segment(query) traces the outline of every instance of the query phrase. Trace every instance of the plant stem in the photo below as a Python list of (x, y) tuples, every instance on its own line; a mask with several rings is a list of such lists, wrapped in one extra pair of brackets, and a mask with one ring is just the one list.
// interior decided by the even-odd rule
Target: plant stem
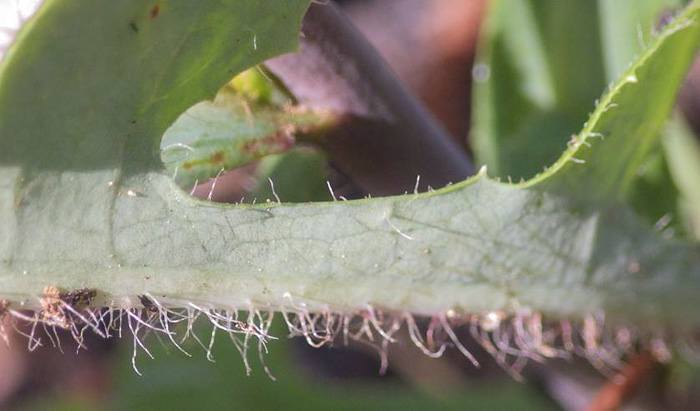
[(435, 188), (463, 180), (475, 171), (463, 150), (410, 92), (406, 90), (381, 57), (345, 16), (335, 6), (314, 4), (309, 10), (304, 21), (301, 53), (284, 55), (268, 62), (267, 67), (282, 80), (300, 102), (313, 108), (329, 109), (340, 114), (338, 125), (320, 134), (316, 140), (327, 152), (335, 165), (365, 191), (374, 195), (387, 195), (413, 191), (418, 176), (420, 176), (419, 190), (424, 190), (429, 186)]

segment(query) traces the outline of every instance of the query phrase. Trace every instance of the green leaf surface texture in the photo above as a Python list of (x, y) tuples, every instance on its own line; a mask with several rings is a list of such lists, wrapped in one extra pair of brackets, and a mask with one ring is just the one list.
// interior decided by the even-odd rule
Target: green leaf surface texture
[(644, 157), (672, 107), (676, 90), (700, 41), (700, 6), (694, 2), (640, 57), (608, 91), (573, 144), (548, 171), (523, 184), (511, 185), (488, 179), (485, 170), (469, 180), (435, 192), (367, 200), (305, 204), (224, 205), (195, 200), (177, 186), (160, 161), (160, 141), (166, 129), (189, 107), (214, 95), (235, 74), (274, 55), (293, 49), (307, 1), (233, 1), (87, 2), (47, 1), (23, 28), (0, 66), (0, 298), (34, 309), (45, 286), (71, 290), (85, 287), (97, 290), (96, 305), (128, 308), (138, 303), (138, 295), (149, 294), (174, 306), (198, 303), (224, 309), (327, 310), (350, 314), (368, 307), (433, 316), (447, 311), (477, 313), (528, 308), (555, 318), (580, 318), (588, 313), (604, 312), (608, 318), (644, 327), (669, 326), (680, 330), (700, 326), (700, 250), (695, 244), (663, 239), (619, 200), (636, 166)]

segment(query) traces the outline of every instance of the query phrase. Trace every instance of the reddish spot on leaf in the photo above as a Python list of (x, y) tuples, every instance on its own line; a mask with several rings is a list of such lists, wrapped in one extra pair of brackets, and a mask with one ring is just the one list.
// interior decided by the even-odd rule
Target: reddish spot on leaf
[(160, 10), (160, 5), (156, 4), (157, 5), (153, 6), (150, 12), (150, 17), (153, 19), (157, 18), (159, 14)]
[(282, 152), (289, 150), (293, 145), (295, 140), (292, 134), (287, 131), (283, 131), (261, 139), (248, 142), (242, 145), (242, 151), (247, 154), (255, 156), (258, 155), (264, 155)]
[(225, 160), (225, 158), (222, 152), (218, 151), (216, 152), (214, 152), (211, 157), (211, 162), (214, 164), (223, 164)]

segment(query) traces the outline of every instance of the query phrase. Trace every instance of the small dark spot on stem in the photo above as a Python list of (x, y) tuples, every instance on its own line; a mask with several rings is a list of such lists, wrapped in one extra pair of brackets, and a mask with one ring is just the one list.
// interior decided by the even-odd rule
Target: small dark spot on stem
[(659, 32), (663, 30), (674, 20), (678, 13), (678, 10), (667, 10), (661, 13), (657, 19), (656, 30)]
[(132, 30), (134, 33), (138, 33), (139, 31), (138, 27), (137, 26), (134, 22), (130, 22), (129, 25)]
[(159, 15), (160, 11), (160, 7), (157, 3), (150, 11), (150, 17), (153, 19), (157, 18)]
[(77, 310), (81, 310), (89, 306), (94, 299), (96, 295), (96, 290), (88, 288), (81, 288), (69, 292), (63, 300), (69, 305)]
[(157, 314), (158, 310), (154, 303), (147, 296), (143, 295), (139, 295), (138, 297), (141, 303), (144, 307), (150, 316), (151, 315)]
[(91, 303), (96, 295), (96, 290), (88, 288), (84, 288), (76, 289), (68, 293), (61, 292), (59, 288), (55, 286), (46, 286), (43, 290), (40, 300), (40, 307), (39, 318), (47, 323), (47, 324), (65, 329), (70, 329), (77, 323), (85, 319), (76, 312), (85, 310)]

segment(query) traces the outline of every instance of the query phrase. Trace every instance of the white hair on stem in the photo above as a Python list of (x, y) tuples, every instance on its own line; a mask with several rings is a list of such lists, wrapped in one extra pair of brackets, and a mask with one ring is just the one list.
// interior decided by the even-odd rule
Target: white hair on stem
[(272, 193), (275, 198), (277, 203), (280, 204), (282, 203), (279, 196), (276, 193), (273, 181), (270, 177), (268, 177), (268, 181), (270, 185)]
[(326, 181), (326, 184), (329, 191), (333, 200), (334, 201), (338, 201), (330, 183), (330, 181)]
[[(338, 312), (327, 306), (318, 306), (284, 292), (285, 303), (277, 307), (256, 305), (250, 302), (238, 307), (225, 307), (154, 296), (150, 293), (124, 299), (102, 308), (82, 306), (74, 295), (93, 295), (82, 290), (84, 294), (46, 293), (38, 300), (42, 308), (33, 312), (11, 309), (8, 301), (0, 301), (0, 316), (7, 318), (0, 332), (7, 343), (5, 323), (27, 340), (27, 348), (32, 350), (49, 345), (63, 351), (58, 328), (68, 330), (76, 342), (78, 351), (87, 348), (83, 343), (87, 330), (102, 338), (123, 337), (122, 332), (127, 326), (133, 340), (132, 365), (136, 373), (142, 375), (137, 365), (139, 350), (154, 358), (145, 341), (152, 333), (161, 344), (174, 346), (185, 355), (192, 356), (182, 345), (190, 337), (204, 350), (209, 361), (214, 361), (212, 350), (218, 331), (225, 332), (241, 356), (247, 374), (253, 371), (248, 353), (252, 343), (257, 350), (257, 357), (264, 371), (271, 379), (275, 378), (263, 359), (269, 350), (270, 332), (275, 315), (279, 312), (290, 336), (303, 337), (312, 348), (339, 343), (370, 345), (379, 355), (379, 372), (386, 372), (388, 365), (388, 351), (394, 343), (412, 343), (418, 352), (433, 358), (441, 357), (450, 347), (456, 349), (476, 367), (480, 363), (465, 344), (468, 339), (477, 342), (512, 377), (520, 380), (522, 370), (529, 361), (543, 362), (556, 358), (570, 359), (575, 355), (585, 358), (604, 375), (616, 380), (630, 355), (645, 349), (661, 361), (668, 361), (671, 355), (668, 344), (671, 338), (662, 332), (644, 332), (628, 327), (608, 323), (602, 313), (592, 313), (578, 320), (547, 321), (542, 314), (514, 304), (513, 312), (457, 313), (450, 309), (418, 323), (412, 313), (382, 310), (371, 304), (356, 312)], [(209, 341), (204, 341), (195, 331), (194, 324), (199, 321), (212, 327)], [(404, 326), (407, 332), (402, 336), (396, 333)]]

